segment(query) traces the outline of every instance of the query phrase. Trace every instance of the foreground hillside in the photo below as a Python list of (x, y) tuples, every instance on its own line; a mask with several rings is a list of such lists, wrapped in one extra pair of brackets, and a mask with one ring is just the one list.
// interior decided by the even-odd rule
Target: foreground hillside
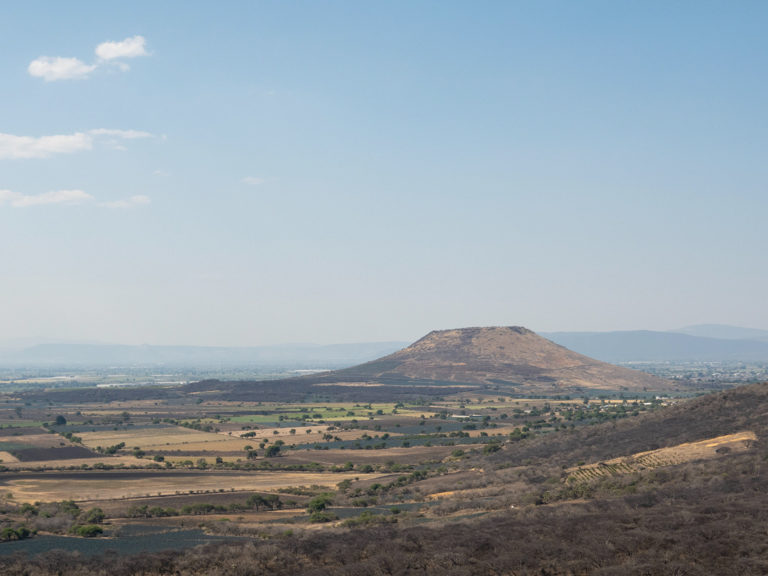
[(481, 450), (455, 451), (453, 456), (405, 475), (341, 483), (332, 498), (339, 505), (361, 497), (376, 500), (376, 507), (400, 507), (400, 514), (359, 516), (355, 522), (331, 522), (319, 530), (240, 526), (233, 516), (201, 523), (210, 531), (241, 539), (185, 551), (127, 556), (106, 555), (89, 558), (58, 552), (31, 558), (0, 557), (0, 571), (5, 574), (307, 574), (424, 574), (509, 575), (656, 574), (768, 574), (768, 544), (764, 537), (768, 513), (768, 476), (763, 468), (768, 457), (768, 383), (713, 394), (643, 415), (526, 438), (517, 434), (493, 441)]

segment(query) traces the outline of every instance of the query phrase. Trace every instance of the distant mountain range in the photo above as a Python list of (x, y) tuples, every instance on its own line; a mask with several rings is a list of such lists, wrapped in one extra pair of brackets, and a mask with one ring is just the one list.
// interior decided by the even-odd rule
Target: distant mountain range
[(702, 324), (687, 327), (671, 331), (673, 332), (708, 338), (742, 340), (756, 340), (768, 342), (768, 330), (741, 327), (728, 325), (712, 324)]
[(731, 361), (754, 362), (768, 362), (768, 331), (721, 325), (697, 325), (671, 332), (647, 331), (583, 332), (558, 332), (541, 334), (547, 338), (574, 351), (608, 362), (618, 363), (631, 362), (727, 362)]
[(388, 354), (405, 346), (405, 342), (374, 342), (366, 343), (323, 345), (301, 344), (253, 347), (156, 346), (146, 345), (139, 346), (121, 345), (50, 343), (18, 348), (0, 348), (0, 366), (173, 366), (196, 367), (278, 367), (301, 368), (337, 368), (363, 362)]
[[(333, 369), (364, 363), (390, 354), (406, 347), (408, 342), (381, 342), (323, 345), (301, 344), (249, 347), (161, 346), (145, 345), (140, 346), (84, 343), (40, 343), (18, 342), (14, 345), (0, 346), (0, 367), (69, 366), (159, 366), (214, 367), (322, 368)], [(637, 362), (727, 362), (731, 361), (768, 362), (768, 330), (723, 325), (703, 324), (670, 331), (561, 332), (539, 333), (544, 337), (575, 352), (606, 362), (616, 363)]]

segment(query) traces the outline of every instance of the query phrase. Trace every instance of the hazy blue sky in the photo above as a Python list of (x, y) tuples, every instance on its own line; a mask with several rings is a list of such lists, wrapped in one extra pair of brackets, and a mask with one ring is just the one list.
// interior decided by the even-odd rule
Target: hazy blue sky
[(0, 341), (37, 337), (129, 343), (234, 345), (415, 339), (432, 329), (477, 325), (524, 325), (535, 330), (669, 329), (707, 321), (768, 328), (768, 238), (768, 2), (715, 2), (449, 2), (82, 2), (66, 1), (0, 3)]

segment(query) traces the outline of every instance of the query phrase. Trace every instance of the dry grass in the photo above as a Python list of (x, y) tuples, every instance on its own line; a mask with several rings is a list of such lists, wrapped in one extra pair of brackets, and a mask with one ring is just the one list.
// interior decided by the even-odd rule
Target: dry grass
[(6, 451), (0, 451), (0, 461), (5, 464), (18, 462), (18, 459), (8, 452)]
[(457, 491), (442, 491), (444, 492), (439, 492), (428, 495), (427, 498), (429, 500), (439, 500), (447, 498), (452, 498), (456, 495)]

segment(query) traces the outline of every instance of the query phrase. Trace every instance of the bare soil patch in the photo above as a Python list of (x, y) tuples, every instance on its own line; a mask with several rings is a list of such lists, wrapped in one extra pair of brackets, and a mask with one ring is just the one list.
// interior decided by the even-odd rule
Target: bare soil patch
[(18, 450), (14, 452), (18, 460), (22, 462), (42, 462), (54, 460), (55, 461), (64, 460), (92, 458), (98, 457), (98, 455), (83, 447), (79, 446), (66, 446), (62, 447), (40, 448), (33, 448)]

